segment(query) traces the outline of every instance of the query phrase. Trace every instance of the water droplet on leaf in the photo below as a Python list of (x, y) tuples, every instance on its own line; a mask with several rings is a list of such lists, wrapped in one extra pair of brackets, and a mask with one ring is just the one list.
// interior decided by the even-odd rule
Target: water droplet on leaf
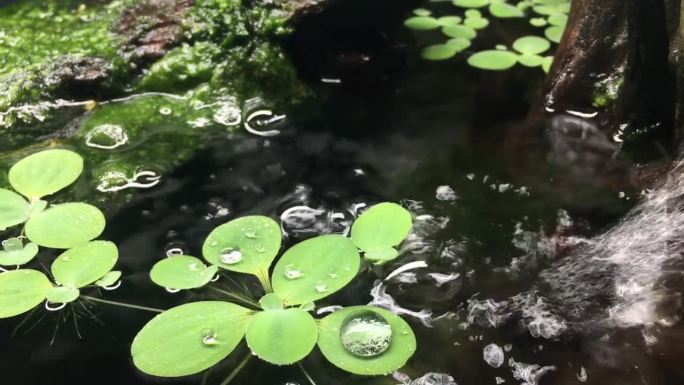
[(315, 284), (315, 291), (319, 293), (323, 293), (327, 291), (328, 289), (327, 283), (320, 281)]
[(218, 341), (216, 336), (216, 332), (213, 330), (205, 330), (202, 334), (202, 343), (206, 346), (210, 346), (217, 345)]
[(226, 248), (221, 251), (219, 258), (220, 262), (225, 264), (232, 265), (236, 264), (242, 261), (242, 254), (240, 250), (232, 248)]
[(283, 274), (288, 279), (294, 279), (301, 278), (303, 275), (302, 271), (295, 266), (291, 264), (285, 266)]
[(355, 355), (361, 357), (375, 357), (385, 352), (390, 346), (392, 335), (392, 329), (388, 322), (381, 316), (375, 312), (371, 311), (362, 311), (350, 315), (345, 320), (342, 325), (340, 333), (341, 342), (346, 350)]

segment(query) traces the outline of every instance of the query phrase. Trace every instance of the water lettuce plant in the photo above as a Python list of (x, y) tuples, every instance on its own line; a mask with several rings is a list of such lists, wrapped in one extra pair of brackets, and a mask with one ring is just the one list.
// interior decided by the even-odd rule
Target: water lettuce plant
[[(522, 0), (514, 3), (503, 0), (452, 0), (453, 5), (465, 10), (458, 14), (435, 17), (430, 10), (423, 8), (414, 9), (413, 15), (405, 20), (405, 26), (411, 29), (420, 31), (439, 30), (448, 39), (444, 42), (427, 46), (422, 50), (421, 55), (424, 59), (436, 61), (449, 59), (469, 49), (480, 31), (491, 24), (488, 17), (498, 19), (527, 18), (532, 27), (544, 28), (542, 36), (525, 36), (517, 39), (513, 45), (513, 50), (508, 50), (505, 46), (501, 49), (480, 51), (472, 53), (467, 62), (470, 66), (485, 70), (505, 70), (513, 67), (517, 64), (528, 67), (540, 67), (547, 73), (554, 59), (551, 55), (541, 56), (551, 49), (551, 43), (559, 43), (566, 25), (572, 0)], [(482, 14), (485, 9), (489, 16)]]
[[(338, 310), (320, 319), (313, 318), (314, 303), (342, 289), (356, 277), (364, 263), (384, 263), (400, 255), (396, 248), (409, 234), (412, 224), (411, 214), (395, 203), (381, 203), (368, 209), (353, 224), (350, 238), (339, 234), (320, 235), (298, 243), (287, 250), (275, 261), (281, 247), (282, 234), (279, 224), (270, 218), (262, 216), (248, 216), (235, 219), (216, 228), (206, 237), (201, 252), (208, 265), (194, 256), (172, 255), (156, 263), (150, 272), (151, 280), (171, 292), (202, 287), (211, 283), (219, 269), (256, 276), (265, 292), (258, 301), (239, 301), (240, 297), (224, 291), (226, 299), (187, 303), (165, 311), (148, 322), (134, 339), (131, 349), (134, 364), (144, 373), (164, 377), (176, 377), (194, 374), (206, 370), (226, 358), (244, 338), (252, 354), (274, 365), (291, 365), (303, 359), (317, 346), (326, 359), (343, 370), (360, 375), (380, 375), (389, 373), (403, 366), (416, 350), (416, 340), (410, 326), (401, 318), (387, 310), (371, 306), (355, 306)], [(243, 302), (244, 306), (229, 301)]]
[[(112, 270), (118, 258), (118, 249), (113, 243), (96, 239), (102, 234), (106, 223), (104, 215), (97, 207), (81, 202), (71, 202), (52, 205), (43, 199), (73, 184), (83, 172), (83, 157), (71, 151), (62, 149), (51, 149), (27, 156), (12, 166), (8, 174), (9, 183), (14, 190), (0, 189), (0, 231), (17, 233), (14, 227), (24, 225), (18, 234), (2, 241), (3, 249), (0, 256), (0, 318), (12, 317), (29, 311), (44, 301), (47, 310), (58, 310), (81, 297), (81, 289), (90, 286), (108, 287), (118, 280), (120, 273)], [(65, 250), (52, 261), (50, 280), (43, 272), (25, 267), (38, 255), (40, 248), (58, 249)], [(17, 267), (17, 270), (5, 270), (9, 267)]]

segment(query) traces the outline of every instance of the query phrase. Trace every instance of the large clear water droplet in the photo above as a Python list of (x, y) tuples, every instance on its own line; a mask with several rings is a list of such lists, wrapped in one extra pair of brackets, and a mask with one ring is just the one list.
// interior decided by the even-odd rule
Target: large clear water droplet
[(355, 355), (361, 357), (374, 357), (383, 353), (389, 348), (392, 337), (392, 329), (388, 322), (381, 316), (377, 313), (369, 310), (353, 313), (344, 320), (340, 332), (341, 342), (346, 350)]
[(286, 265), (283, 272), (284, 276), (288, 279), (294, 279), (301, 278), (303, 275), (302, 271), (294, 265), (290, 264), (289, 264), (287, 265)]
[(243, 257), (241, 251), (237, 249), (231, 248), (226, 248), (221, 251), (219, 257), (219, 261), (225, 264), (233, 265), (238, 263), (242, 261)]
[(206, 346), (210, 346), (217, 345), (218, 341), (215, 330), (204, 330), (202, 334), (202, 343)]

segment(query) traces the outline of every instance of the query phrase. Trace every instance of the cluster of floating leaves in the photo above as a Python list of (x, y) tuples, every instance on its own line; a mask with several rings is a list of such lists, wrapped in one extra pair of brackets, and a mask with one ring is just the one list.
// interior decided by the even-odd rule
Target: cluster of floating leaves
[(311, 352), (316, 345), (330, 362), (344, 370), (361, 375), (387, 374), (403, 366), (415, 351), (416, 341), (410, 326), (396, 314), (373, 306), (360, 306), (341, 308), (319, 320), (313, 318), (314, 303), (342, 289), (355, 278), (361, 267), (361, 253), (369, 263), (384, 263), (398, 256), (396, 248), (408, 235), (413, 224), (409, 211), (394, 203), (381, 203), (370, 208), (360, 215), (352, 227), (351, 237), (337, 234), (320, 235), (301, 242), (286, 250), (271, 269), (271, 265), (280, 251), (282, 232), (279, 224), (271, 218), (260, 216), (239, 217), (215, 228), (207, 237), (202, 247), (203, 261), (192, 256), (170, 253), (155, 264), (150, 274), (152, 281), (172, 292), (203, 287), (219, 276), (219, 269), (254, 275), (261, 283), (266, 293), (258, 302), (246, 301), (248, 308), (227, 301), (204, 301), (185, 304), (168, 310), (151, 320), (136, 336), (131, 349), (135, 365), (145, 373), (165, 377), (174, 377), (194, 374), (211, 367), (230, 354), (244, 336), (252, 353), (267, 362), (278, 365), (289, 365), (301, 360)]
[[(23, 224), (22, 236), (5, 239), (2, 243), (3, 249), (0, 253), (0, 266), (21, 268), (0, 273), (0, 318), (12, 317), (27, 312), (45, 300), (47, 310), (58, 310), (79, 298), (81, 288), (93, 284), (105, 288), (115, 287), (121, 273), (112, 270), (118, 258), (118, 249), (113, 243), (96, 239), (104, 231), (105, 219), (100, 209), (85, 203), (71, 202), (48, 206), (48, 202), (41, 199), (63, 189), (75, 182), (83, 171), (83, 159), (76, 153), (61, 148), (35, 153), (17, 162), (9, 171), (9, 183), (15, 191), (0, 188), (0, 231)], [(36, 257), (40, 247), (65, 250), (51, 264), (52, 283), (43, 272), (23, 267)]]
[(528, 18), (530, 25), (542, 28), (544, 37), (536, 36), (525, 36), (516, 40), (511, 49), (503, 45), (498, 45), (492, 49), (475, 52), (468, 58), (468, 64), (476, 68), (487, 70), (506, 70), (518, 64), (528, 67), (540, 67), (547, 73), (553, 61), (553, 56), (547, 55), (552, 43), (559, 43), (566, 26), (571, 0), (522, 0), (512, 4), (505, 0), (452, 0), (455, 6), (465, 10), (463, 14), (435, 17), (430, 10), (423, 8), (413, 10), (414, 14), (405, 21), (405, 26), (411, 29), (422, 31), (439, 30), (449, 39), (443, 43), (426, 46), (422, 52), (422, 57), (427, 60), (444, 60), (449, 59), (470, 48), (478, 33), (490, 25), (490, 19), (482, 13), (485, 9), (489, 16), (500, 19)]

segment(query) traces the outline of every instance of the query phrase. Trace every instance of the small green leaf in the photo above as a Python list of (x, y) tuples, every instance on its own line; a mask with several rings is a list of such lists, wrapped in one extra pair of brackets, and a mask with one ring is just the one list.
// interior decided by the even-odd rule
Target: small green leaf
[(413, 10), (413, 13), (418, 16), (429, 16), (431, 13), (431, 11), (424, 8), (418, 8)]
[(364, 253), (364, 258), (369, 261), (376, 262), (376, 264), (380, 264), (397, 258), (399, 254), (397, 250), (390, 247), (390, 248), (371, 251)]
[(29, 262), (38, 254), (39, 248), (35, 243), (29, 243), (24, 246), (20, 238), (12, 238), (2, 241), (3, 251), (0, 251), (0, 266), (17, 266), (25, 264)]
[(472, 28), (466, 26), (460, 25), (449, 25), (451, 26), (446, 26), (442, 28), (442, 32), (446, 35), (453, 38), (463, 38), (471, 40), (477, 36), (477, 32)]
[(99, 209), (91, 205), (83, 203), (64, 203), (50, 208), (29, 218), (25, 228), (27, 238), (40, 246), (61, 249), (66, 249), (81, 245), (99, 236), (105, 228), (105, 217)]
[(547, 38), (549, 40), (556, 43), (560, 43), (564, 31), (564, 27), (558, 26), (552, 26), (545, 29), (545, 35)]
[(178, 255), (169, 257), (159, 261), (154, 265), (150, 273), (151, 280), (156, 284), (163, 287), (171, 289), (182, 290), (198, 288), (203, 286), (210, 282), (217, 272), (218, 267), (214, 265), (208, 267), (200, 260), (191, 256)]
[[(416, 340), (413, 332), (409, 325), (401, 318), (386, 310), (369, 306), (357, 306), (336, 311), (319, 321), (319, 330), (318, 345), (322, 353), (331, 363), (344, 370), (353, 373), (363, 375), (385, 375), (401, 368), (414, 353), (416, 348)], [(370, 356), (351, 352), (356, 350), (346, 340), (347, 346), (342, 342), (345, 336), (345, 327), (350, 322), (355, 322), (362, 325), (363, 319), (367, 317), (368, 312), (374, 312), (388, 323), (391, 329), (391, 338), (388, 347), (382, 346), (385, 350), (376, 355)], [(368, 341), (372, 343), (377, 343), (377, 341)], [(384, 345), (387, 341), (381, 341)]]
[(410, 29), (419, 30), (430, 30), (438, 28), (440, 24), (438, 20), (432, 17), (426, 16), (415, 16), (408, 19), (404, 21), (404, 25)]
[(445, 16), (438, 18), (438, 22), (439, 22), (441, 26), (458, 25), (460, 24), (462, 20), (461, 17), (457, 16)]
[(550, 69), (553, 62), (554, 58), (553, 56), (548, 56), (544, 58), (542, 64), (542, 68), (544, 71), (544, 72), (548, 73)]
[(52, 285), (45, 275), (39, 271), (27, 269), (0, 272), (0, 318), (9, 318), (27, 312), (42, 302)]
[(483, 7), (489, 4), (491, 0), (453, 0), (453, 4), (456, 6), (466, 8), (478, 8)]
[(519, 56), (511, 52), (498, 50), (488, 50), (479, 52), (471, 56), (468, 60), (468, 64), (479, 69), (492, 70), (505, 70), (511, 68), (516, 64), (518, 57)]
[(11, 167), (9, 171), (9, 182), (15, 190), (31, 200), (50, 195), (72, 184), (79, 177), (83, 170), (83, 158), (76, 153), (68, 150), (57, 149), (39, 152), (31, 155), (21, 160)]
[(205, 240), (202, 250), (204, 258), (209, 262), (222, 268), (238, 272), (257, 275), (266, 274), (271, 263), (279, 251), (281, 243), (281, 229), (277, 222), (270, 218), (262, 216), (247, 216), (235, 219), (214, 229)]
[(4, 189), (0, 189), (0, 232), (10, 227), (23, 223), (28, 219), (30, 211), (30, 205), (25, 199), (18, 194), (12, 191)]
[(446, 44), (457, 50), (459, 52), (464, 50), (470, 47), (471, 45), (471, 41), (467, 39), (461, 38), (453, 38), (449, 40), (448, 40)]
[(75, 301), (80, 295), (79, 289), (73, 287), (65, 286), (54, 286), (47, 292), (46, 297), (47, 301), (51, 303), (69, 303)]
[(436, 61), (449, 59), (457, 54), (458, 50), (451, 45), (445, 44), (438, 44), (425, 47), (421, 52), (421, 57), (426, 60)]
[(56, 282), (63, 286), (68, 286), (78, 288), (85, 286), (94, 282), (101, 278), (111, 270), (116, 263), (118, 256), (118, 249), (114, 243), (106, 241), (93, 241), (66, 251), (56, 258), (51, 267), (52, 273)]
[(274, 292), (282, 298), (287, 305), (295, 305), (314, 301), (326, 297), (347, 285), (358, 273), (360, 266), (360, 257), (356, 247), (351, 240), (340, 235), (322, 235), (301, 242), (288, 249), (280, 259), (273, 270), (272, 280)]
[(543, 64), (544, 58), (538, 55), (534, 54), (529, 55), (527, 54), (523, 54), (518, 57), (518, 59), (519, 63), (527, 67), (535, 67), (540, 66)]
[(263, 310), (278, 310), (283, 309), (284, 304), (283, 299), (276, 294), (272, 293), (268, 293), (261, 298), (259, 302)]
[(252, 311), (228, 302), (218, 301), (204, 301), (185, 304), (168, 310), (149, 321), (136, 336), (131, 347), (131, 352), (135, 366), (147, 374), (164, 377), (178, 377), (198, 373), (216, 364), (230, 354), (243, 338)]
[(106, 288), (111, 286), (115, 284), (121, 277), (123, 272), (114, 270), (107, 273), (101, 278), (95, 282), (96, 285), (102, 287)]
[(524, 12), (520, 9), (515, 6), (511, 5), (504, 2), (492, 2), (489, 7), (489, 10), (492, 15), (499, 18), (515, 18), (524, 17)]
[(563, 14), (552, 14), (554, 15), (550, 15), (548, 19), (548, 23), (555, 26), (565, 27), (567, 23), (568, 17), (567, 15)]
[(358, 248), (365, 252), (382, 250), (399, 245), (408, 235), (412, 226), (412, 221), (411, 214), (405, 209), (399, 205), (394, 203), (385, 202), (373, 206), (364, 212), (357, 218), (352, 227), (351, 234), (351, 238)]
[(549, 50), (550, 46), (551, 46), (548, 40), (537, 36), (526, 36), (517, 39), (513, 44), (513, 48), (519, 52), (526, 55), (537, 55), (546, 51)]
[(548, 16), (556, 14), (563, 13), (561, 9), (557, 6), (553, 5), (538, 5), (533, 7), (533, 11), (541, 15)]
[(318, 336), (318, 328), (316, 322), (310, 314), (303, 310), (295, 308), (280, 310), (270, 310), (256, 313), (247, 326), (246, 339), (248, 346), (256, 356), (270, 363), (278, 365), (288, 365), (296, 362), (304, 358), (314, 349)]
[(475, 9), (469, 9), (467, 10), (466, 10), (464, 14), (465, 14), (466, 18), (482, 18), (482, 14), (479, 10)]
[(471, 28), (476, 30), (485, 28), (489, 25), (489, 21), (488, 19), (479, 17), (480, 18), (468, 18), (464, 21), (464, 25)]

